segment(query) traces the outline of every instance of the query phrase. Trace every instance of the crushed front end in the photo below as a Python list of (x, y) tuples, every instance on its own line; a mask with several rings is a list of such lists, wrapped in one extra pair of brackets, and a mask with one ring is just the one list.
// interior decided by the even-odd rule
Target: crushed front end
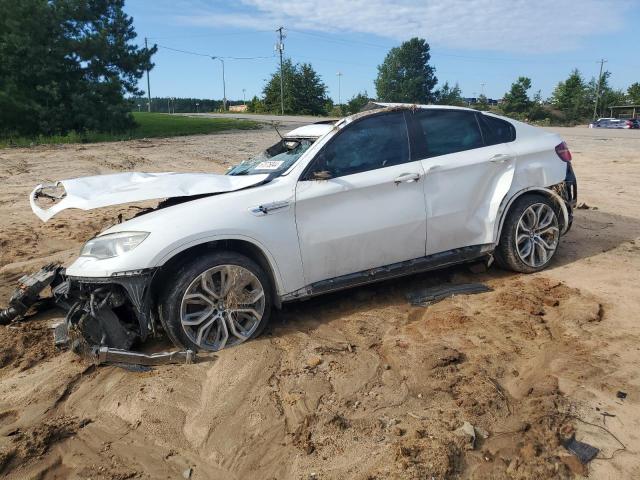
[(66, 303), (70, 306), (66, 316), (66, 326), (68, 334), (69, 346), (75, 351), (101, 346), (123, 349), (129, 349), (138, 341), (142, 341), (155, 332), (154, 321), (152, 314), (150, 286), (157, 269), (145, 269), (115, 274), (109, 277), (86, 277), (66, 276), (63, 282), (54, 293), (60, 298), (64, 298)]

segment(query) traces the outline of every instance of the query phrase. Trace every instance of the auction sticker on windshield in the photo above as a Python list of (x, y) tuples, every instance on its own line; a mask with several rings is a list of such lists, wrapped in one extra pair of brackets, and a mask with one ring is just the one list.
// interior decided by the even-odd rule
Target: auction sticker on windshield
[(285, 161), (264, 161), (260, 163), (253, 169), (258, 170), (275, 170), (279, 168), (284, 162)]

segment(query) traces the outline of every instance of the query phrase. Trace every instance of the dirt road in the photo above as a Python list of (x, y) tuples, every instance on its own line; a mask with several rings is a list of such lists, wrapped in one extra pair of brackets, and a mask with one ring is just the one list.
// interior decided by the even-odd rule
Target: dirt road
[[(474, 275), (461, 268), (389, 282), (288, 306), (275, 317), (265, 336), (194, 365), (160, 367), (138, 374), (115, 367), (95, 367), (70, 353), (55, 352), (48, 327), (57, 314), (50, 313), (30, 322), (0, 328), (0, 475), (9, 479), (104, 479), (153, 478), (231, 479), (542, 478), (569, 478), (581, 475), (599, 479), (640, 478), (640, 327), (637, 319), (640, 308), (640, 132), (557, 128), (572, 148), (581, 201), (590, 207), (576, 212), (576, 221), (549, 270), (529, 277), (495, 270)], [(118, 143), (0, 150), (0, 302), (5, 301), (18, 275), (54, 260), (66, 261), (76, 255), (81, 243), (111, 223), (120, 209), (64, 213), (44, 225), (30, 211), (26, 195), (40, 181), (119, 171), (220, 171), (275, 141), (276, 132), (266, 130)], [(491, 293), (451, 298), (426, 308), (410, 307), (404, 295), (422, 286), (461, 281), (482, 281), (494, 289)], [(577, 438), (601, 448), (600, 456), (585, 469), (559, 443), (575, 431)], [(475, 445), (460, 429), (466, 421), (475, 427)]]

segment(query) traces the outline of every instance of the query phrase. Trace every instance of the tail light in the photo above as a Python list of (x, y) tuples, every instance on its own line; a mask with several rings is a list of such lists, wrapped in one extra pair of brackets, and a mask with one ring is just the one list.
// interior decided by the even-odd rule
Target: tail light
[(560, 159), (566, 162), (571, 162), (572, 158), (571, 152), (570, 151), (566, 143), (567, 142), (563, 142), (556, 146), (555, 150)]
[(633, 123), (629, 120), (628, 121), (627, 119), (626, 124), (628, 127), (632, 127)]

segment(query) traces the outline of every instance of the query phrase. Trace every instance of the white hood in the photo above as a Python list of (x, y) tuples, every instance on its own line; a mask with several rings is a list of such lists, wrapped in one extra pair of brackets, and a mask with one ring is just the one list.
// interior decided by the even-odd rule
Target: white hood
[[(61, 211), (70, 208), (88, 210), (108, 206), (148, 200), (228, 192), (243, 189), (258, 184), (267, 178), (268, 174), (236, 176), (198, 173), (138, 173), (134, 172), (92, 176), (60, 181), (54, 184), (38, 185), (29, 196), (32, 210), (41, 220), (45, 222)], [(36, 199), (42, 196), (60, 200), (48, 209), (43, 209), (36, 204)], [(55, 191), (60, 192), (60, 187), (64, 187), (64, 193), (56, 196)]]

